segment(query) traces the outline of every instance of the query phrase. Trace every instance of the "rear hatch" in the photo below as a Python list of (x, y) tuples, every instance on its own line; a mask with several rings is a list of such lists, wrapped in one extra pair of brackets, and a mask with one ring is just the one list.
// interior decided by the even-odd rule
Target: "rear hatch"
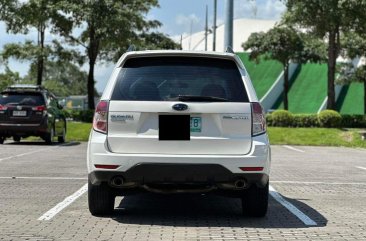
[(234, 60), (200, 57), (141, 57), (127, 60), (121, 69), (109, 104), (108, 121), (108, 143), (112, 152), (119, 153), (174, 154), (223, 154), (247, 154), (251, 148), (251, 108), (241, 75)]
[(4, 92), (0, 94), (0, 124), (38, 124), (42, 121), (43, 113), (45, 109), (45, 102), (42, 93), (36, 92), (16, 92), (13, 91), (9, 92)]

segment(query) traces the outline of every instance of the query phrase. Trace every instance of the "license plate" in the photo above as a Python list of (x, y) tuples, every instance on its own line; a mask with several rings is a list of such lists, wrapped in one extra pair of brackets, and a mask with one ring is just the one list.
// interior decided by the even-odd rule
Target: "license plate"
[(13, 116), (16, 116), (23, 117), (27, 116), (27, 112), (25, 111), (13, 111)]
[(201, 117), (191, 117), (190, 120), (190, 131), (193, 132), (201, 132), (202, 124)]

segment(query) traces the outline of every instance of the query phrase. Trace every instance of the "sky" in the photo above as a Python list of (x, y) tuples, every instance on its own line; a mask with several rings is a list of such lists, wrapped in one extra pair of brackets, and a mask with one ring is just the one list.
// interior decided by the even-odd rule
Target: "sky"
[[(209, 27), (213, 26), (213, 6), (214, 0), (159, 0), (160, 7), (152, 9), (146, 16), (149, 19), (159, 20), (163, 26), (157, 30), (164, 33), (176, 40), (179, 40), (181, 35), (188, 35), (192, 29), (192, 33), (204, 30), (206, 5), (208, 6), (209, 20)], [(284, 4), (279, 0), (234, 0), (234, 18), (246, 18), (269, 19), (276, 20), (280, 19), (281, 15), (285, 10)], [(26, 40), (32, 40), (36, 41), (37, 35), (36, 31), (31, 31), (26, 35), (16, 34), (6, 34), (6, 27), (4, 23), (0, 21), (0, 50), (6, 43), (23, 42)], [(103, 91), (109, 78), (113, 69), (113, 63), (108, 64), (97, 64), (95, 71), (96, 87), (99, 92)], [(11, 70), (19, 72), (22, 77), (28, 72), (30, 62), (22, 62), (11, 60), (10, 65)], [(223, 24), (224, 20), (225, 0), (217, 0), (217, 25)], [(50, 41), (58, 36), (53, 36), (49, 33), (46, 37), (46, 41)], [(82, 68), (87, 71), (89, 67), (86, 65)], [(1, 65), (0, 72), (4, 71)]]

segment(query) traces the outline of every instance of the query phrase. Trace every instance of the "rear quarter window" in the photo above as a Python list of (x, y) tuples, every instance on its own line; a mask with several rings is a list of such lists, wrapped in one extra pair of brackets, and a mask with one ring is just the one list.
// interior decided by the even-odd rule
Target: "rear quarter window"
[(42, 94), (38, 93), (24, 93), (8, 92), (4, 92), (0, 94), (0, 105), (13, 105), (34, 106), (38, 106), (45, 105), (45, 102)]
[(223, 98), (231, 102), (248, 102), (248, 99), (241, 75), (235, 62), (231, 60), (197, 57), (143, 57), (128, 59), (120, 71), (116, 83), (111, 100), (150, 101), (168, 101), (172, 98), (182, 95), (206, 96)]

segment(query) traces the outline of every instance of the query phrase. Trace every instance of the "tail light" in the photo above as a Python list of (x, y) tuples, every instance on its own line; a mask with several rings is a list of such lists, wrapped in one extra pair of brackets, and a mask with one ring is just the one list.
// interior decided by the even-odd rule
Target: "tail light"
[(108, 107), (108, 102), (106, 101), (100, 101), (97, 106), (95, 112), (93, 122), (93, 126), (94, 130), (105, 134), (107, 133), (107, 125)]
[(251, 103), (252, 109), (252, 136), (256, 136), (262, 134), (266, 132), (266, 124), (265, 115), (262, 106), (257, 102), (253, 102)]
[(32, 107), (32, 109), (33, 111), (42, 112), (46, 110), (46, 106), (41, 105), (43, 106), (38, 106)]
[(0, 104), (0, 111), (8, 110), (7, 109), (8, 107)]

